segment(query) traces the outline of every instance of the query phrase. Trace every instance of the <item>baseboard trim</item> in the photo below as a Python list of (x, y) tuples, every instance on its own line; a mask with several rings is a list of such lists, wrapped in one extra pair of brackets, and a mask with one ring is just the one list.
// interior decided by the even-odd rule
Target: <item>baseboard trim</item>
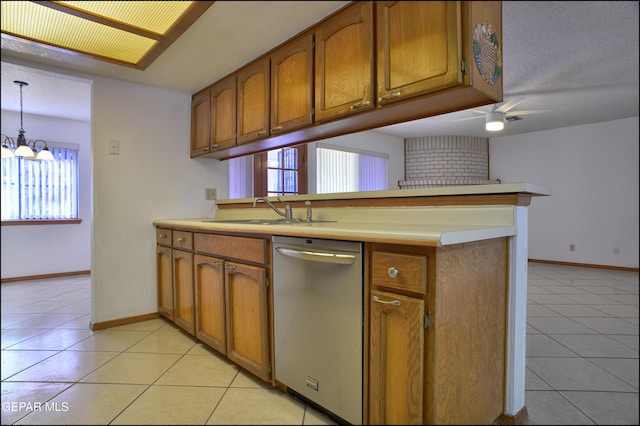
[(152, 313), (135, 316), (94, 323), (93, 321), (90, 321), (90, 329), (93, 331), (100, 330), (117, 326), (125, 325), (133, 323), (155, 319), (160, 318), (160, 314), (156, 312)]
[(7, 278), (1, 278), (0, 283), (16, 282), (21, 281), (34, 280), (52, 278), (71, 276), (82, 275), (86, 275), (91, 274), (91, 270), (85, 270), (81, 271), (75, 271), (59, 273), (48, 274), (34, 275), (17, 277)]
[(548, 260), (534, 259), (529, 259), (528, 258), (529, 262), (542, 263), (563, 265), (570, 266), (586, 267), (591, 268), (609, 269), (625, 271), (634, 272), (639, 272), (639, 268), (626, 267), (605, 265), (591, 264), (579, 263), (559, 261)]
[(497, 424), (504, 425), (521, 425), (525, 423), (529, 418), (528, 413), (526, 406), (522, 406), (524, 407), (518, 411), (515, 415), (508, 415), (504, 414), (500, 415), (496, 421)]

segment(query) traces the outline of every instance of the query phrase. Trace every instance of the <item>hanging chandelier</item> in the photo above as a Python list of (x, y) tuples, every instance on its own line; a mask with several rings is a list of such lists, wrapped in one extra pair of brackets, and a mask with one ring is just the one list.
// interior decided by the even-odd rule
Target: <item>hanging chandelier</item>
[[(28, 86), (28, 83), (21, 81), (14, 81), (14, 83), (20, 86), (20, 128), (18, 133), (17, 141), (7, 135), (1, 134), (2, 140), (2, 145), (1, 154), (2, 158), (13, 158), (17, 156), (30, 160), (39, 160), (50, 161), (54, 158), (47, 145), (46, 141), (40, 139), (36, 140), (27, 140), (24, 135), (25, 131), (23, 128), (23, 97), (22, 90), (23, 86)], [(38, 152), (37, 147), (38, 143), (45, 144)]]

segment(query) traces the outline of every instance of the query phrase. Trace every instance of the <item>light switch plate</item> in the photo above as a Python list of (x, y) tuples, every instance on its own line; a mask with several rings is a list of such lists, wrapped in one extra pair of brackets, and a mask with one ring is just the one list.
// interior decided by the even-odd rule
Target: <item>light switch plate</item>
[(109, 154), (112, 155), (119, 155), (119, 141), (117, 140), (109, 140)]

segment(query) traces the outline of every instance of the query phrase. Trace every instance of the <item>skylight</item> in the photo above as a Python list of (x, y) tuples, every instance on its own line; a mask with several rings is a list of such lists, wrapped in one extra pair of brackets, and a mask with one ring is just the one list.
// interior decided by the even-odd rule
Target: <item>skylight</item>
[(97, 59), (144, 70), (206, 11), (215, 2), (211, 1), (45, 1), (41, 2), (23, 1), (1, 1), (2, 33), (34, 42), (91, 56)]

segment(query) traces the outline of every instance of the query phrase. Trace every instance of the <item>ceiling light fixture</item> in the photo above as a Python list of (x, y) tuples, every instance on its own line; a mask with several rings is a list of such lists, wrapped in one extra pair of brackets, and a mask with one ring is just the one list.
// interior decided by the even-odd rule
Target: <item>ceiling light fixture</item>
[(486, 114), (486, 122), (485, 129), (492, 132), (499, 131), (504, 129), (504, 113), (494, 110)]
[[(54, 159), (54, 158), (48, 147), (46, 141), (40, 139), (36, 140), (27, 140), (24, 135), (25, 131), (23, 128), (23, 97), (22, 90), (23, 86), (28, 86), (28, 83), (21, 81), (14, 81), (14, 83), (20, 86), (20, 128), (18, 133), (17, 141), (6, 135), (2, 134), (2, 147), (1, 152), (2, 158), (13, 158), (17, 156), (32, 160), (42, 160), (49, 161)], [(38, 142), (44, 143), (44, 147), (39, 151), (36, 149)]]

